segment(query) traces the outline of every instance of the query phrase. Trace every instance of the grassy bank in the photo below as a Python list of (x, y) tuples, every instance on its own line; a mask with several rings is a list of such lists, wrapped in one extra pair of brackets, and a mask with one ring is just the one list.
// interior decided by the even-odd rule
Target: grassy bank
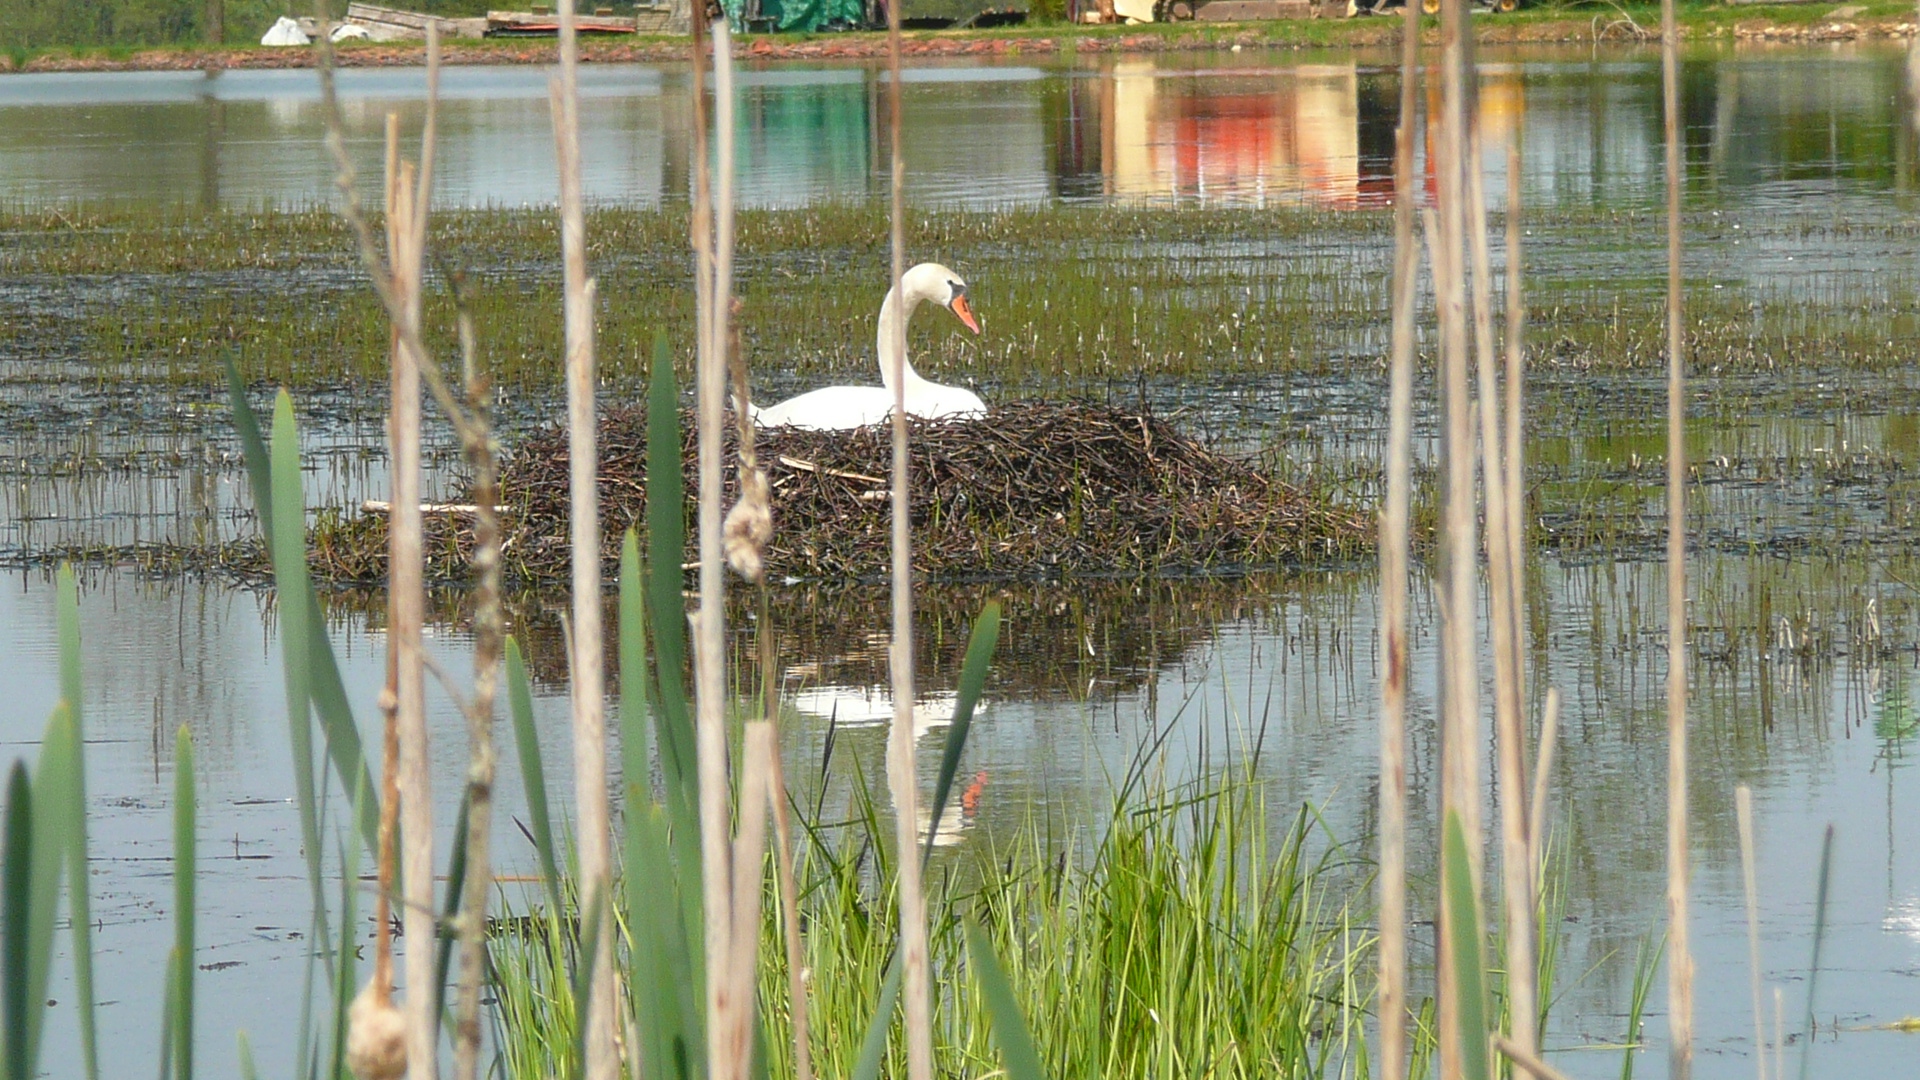
[[(907, 32), (905, 48), (910, 55), (1049, 54), (1199, 50), (1234, 47), (1259, 49), (1382, 48), (1397, 41), (1398, 19), (1364, 16), (1351, 19), (1302, 19), (1249, 23), (1184, 23), (1119, 26), (1074, 25), (1048, 17), (1045, 5), (1027, 25), (992, 29)], [(1901, 37), (1912, 32), (1913, 9), (1897, 0), (1872, 0), (1846, 7), (1853, 13), (1835, 19), (1833, 5), (1683, 3), (1679, 10), (1685, 40), (1862, 40)], [(265, 48), (247, 43), (214, 45), (193, 41), (184, 37), (158, 37), (101, 44), (17, 45), (0, 48), (0, 72), (308, 67), (314, 60), (306, 49)], [(1486, 45), (1644, 41), (1659, 24), (1658, 4), (1547, 3), (1510, 13), (1476, 15), (1476, 39)], [(877, 31), (822, 35), (784, 34), (743, 38), (737, 48), (742, 56), (757, 59), (879, 58), (885, 53), (885, 35)], [(446, 59), (455, 64), (552, 63), (552, 43), (522, 40), (465, 40), (448, 45)], [(582, 59), (600, 63), (683, 59), (687, 48), (683, 39), (644, 36), (622, 41), (584, 42)], [(420, 46), (364, 43), (345, 46), (339, 54), (343, 66), (409, 66), (424, 63)], [(249, 43), (266, 29), (230, 23), (229, 42), (244, 36)]]

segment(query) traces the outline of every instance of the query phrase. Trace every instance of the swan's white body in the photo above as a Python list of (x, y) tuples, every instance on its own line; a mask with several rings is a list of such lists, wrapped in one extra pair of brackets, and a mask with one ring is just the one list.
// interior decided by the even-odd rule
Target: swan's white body
[[(850, 430), (888, 421), (895, 405), (894, 366), (897, 361), (903, 376), (905, 410), (910, 417), (933, 418), (976, 416), (986, 413), (985, 403), (970, 390), (935, 383), (919, 375), (903, 353), (894, 334), (890, 333), (897, 303), (895, 292), (890, 289), (880, 309), (876, 346), (883, 386), (833, 386), (811, 391), (767, 407), (752, 409), (754, 422), (761, 427), (789, 426), (818, 430)], [(980, 333), (966, 300), (966, 283), (946, 267), (924, 262), (905, 272), (900, 283), (906, 306), (898, 317), (904, 322), (922, 302), (932, 300), (953, 311), (974, 333)]]

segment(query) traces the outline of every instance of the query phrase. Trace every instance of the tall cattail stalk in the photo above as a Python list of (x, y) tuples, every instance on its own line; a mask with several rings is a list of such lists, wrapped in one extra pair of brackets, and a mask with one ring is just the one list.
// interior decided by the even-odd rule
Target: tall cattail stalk
[[(1481, 439), (1495, 695), (1494, 710), (1502, 844), (1502, 876), (1507, 928), (1505, 964), (1512, 1044), (1529, 1058), (1536, 1049), (1533, 1029), (1536, 995), (1533, 938), (1532, 868), (1529, 862), (1528, 806), (1522, 714), (1524, 695), (1524, 663), (1514, 585), (1520, 576), (1521, 551), (1509, 509), (1509, 492), (1519, 481), (1508, 469), (1503, 433), (1506, 418), (1517, 405), (1511, 385), (1504, 408), (1501, 398), (1491, 311), (1492, 280), (1478, 116), (1471, 119), (1467, 181), (1473, 279), (1472, 300)], [(1522, 1058), (1514, 1059), (1520, 1071), (1530, 1071)]]
[(1408, 674), (1408, 572), (1411, 542), (1410, 528), (1412, 399), (1415, 356), (1414, 321), (1418, 266), (1413, 224), (1417, 189), (1413, 165), (1420, 20), (1419, 4), (1407, 3), (1403, 9), (1400, 115), (1395, 156), (1395, 240), (1386, 503), (1380, 520), (1381, 646), (1385, 661), (1381, 687), (1380, 844), (1380, 949), (1378, 979), (1381, 1074), (1389, 1080), (1400, 1080), (1407, 1075), (1405, 1012), (1406, 988), (1406, 889), (1405, 866), (1407, 778), (1405, 723)]
[[(892, 417), (892, 637), (890, 655), (893, 720), (888, 743), (887, 770), (896, 819), (897, 865), (909, 1080), (932, 1080), (931, 992), (926, 920), (920, 860), (914, 857), (917, 839), (918, 785), (913, 727), (914, 685), (912, 634), (912, 553), (909, 508), (909, 462), (904, 370), (907, 304), (895, 303), (892, 324), (883, 328), (892, 340), (894, 401)], [(888, 42), (890, 162), (890, 294), (899, 297), (904, 269), (904, 167), (902, 137), (902, 71), (899, 3), (888, 3)]]
[[(699, 597), (695, 631), (697, 711), (697, 753), (700, 782), (709, 1058), (713, 1074), (726, 1080), (745, 1080), (750, 1065), (753, 986), (751, 978), (742, 979), (742, 964), (750, 971), (758, 936), (743, 935), (737, 921), (750, 905), (757, 921), (760, 874), (757, 857), (750, 870), (739, 861), (749, 843), (735, 843), (729, 823), (724, 632), (725, 562), (722, 508), (724, 413), (727, 391), (733, 236), (733, 161), (734, 93), (729, 25), (723, 15), (710, 23), (714, 86), (716, 173), (711, 191), (711, 212), (695, 215), (713, 222), (712, 234), (696, 238), (708, 256), (699, 260), (710, 272), (697, 351)], [(740, 824), (745, 842), (760, 836), (759, 856), (764, 856), (765, 785), (763, 766), (743, 762)], [(759, 790), (749, 795), (745, 785), (755, 782)], [(739, 892), (750, 888), (753, 897), (743, 900)]]
[[(1475, 428), (1469, 389), (1464, 238), (1467, 226), (1465, 172), (1469, 84), (1467, 61), (1470, 21), (1464, 0), (1448, 0), (1442, 6), (1442, 100), (1437, 149), (1438, 212), (1429, 233), (1438, 235), (1433, 260), (1439, 321), (1445, 483), (1441, 538), (1439, 587), (1442, 624), (1441, 821), (1456, 817), (1468, 842), (1466, 854), (1468, 884), (1477, 897), (1479, 876), (1478, 681), (1475, 643), (1476, 555)], [(1439, 935), (1440, 1075), (1461, 1076), (1468, 1055), (1486, 1055), (1487, 1049), (1465, 1032), (1463, 1003), (1456, 996), (1458, 965), (1479, 963), (1478, 957), (1456, 955), (1447, 934)], [(1451, 889), (1441, 889), (1439, 926), (1450, 927), (1466, 915), (1455, 911)]]
[[(570, 531), (572, 547), (571, 668), (571, 707), (577, 810), (577, 854), (581, 910), (604, 912), (610, 899), (610, 816), (607, 781), (601, 554), (602, 544), (599, 514), (594, 326), (595, 284), (588, 276), (579, 141), (576, 17), (573, 0), (559, 0), (559, 72), (550, 84), (559, 180), (565, 354), (570, 462)], [(585, 1075), (590, 1080), (614, 1080), (620, 1071), (614, 1041), (613, 919), (602, 917), (594, 922), (595, 940), (582, 944), (593, 952), (592, 974), (582, 1023)]]
[[(389, 525), (389, 631), (396, 653), (395, 714), (399, 743), (404, 928), (410, 941), (429, 942), (437, 939), (432, 895), (433, 863), (430, 761), (424, 702), (424, 667), (421, 642), (425, 616), (423, 538), (420, 492), (421, 453), (420, 306), (422, 263), (415, 218), (424, 209), (416, 205), (415, 168), (398, 160), (398, 117), (390, 114), (387, 122), (386, 237), (390, 260), (388, 284), (397, 316), (390, 349), (391, 361), (389, 427), (392, 509)], [(406, 951), (408, 1074), (422, 1080), (437, 1076), (438, 1008), (433, 947), (415, 947)]]
[(1684, 353), (1682, 331), (1681, 224), (1680, 195), (1683, 163), (1681, 158), (1677, 45), (1678, 32), (1673, 0), (1662, 0), (1662, 67), (1667, 215), (1668, 474), (1667, 599), (1668, 825), (1667, 829), (1668, 913), (1669, 1075), (1675, 1080), (1688, 1080), (1692, 1065), (1693, 971), (1689, 930), (1689, 847), (1687, 695), (1686, 537), (1685, 490), (1686, 475)]

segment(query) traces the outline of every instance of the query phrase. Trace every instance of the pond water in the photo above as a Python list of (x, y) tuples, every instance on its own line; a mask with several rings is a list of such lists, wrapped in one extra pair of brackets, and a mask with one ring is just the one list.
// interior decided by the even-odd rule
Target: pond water
[[(1920, 859), (1910, 827), (1920, 718), (1920, 598), (1909, 583), (1920, 380), (1909, 372), (1801, 372), (1760, 378), (1702, 375), (1695, 392), (1700, 550), (1693, 565), (1693, 828), (1701, 1077), (1744, 1077), (1753, 1071), (1744, 914), (1733, 814), (1734, 787), (1755, 789), (1765, 983), (1783, 988), (1788, 1029), (1804, 1014), (1821, 834), (1836, 838), (1815, 1040), (1811, 1076), (1894, 1076), (1912, 1067), (1912, 1037), (1867, 1029), (1920, 1011)], [(1365, 566), (1313, 568), (1241, 579), (929, 588), (919, 603), (923, 679), (936, 712), (969, 618), (990, 597), (1007, 605), (1007, 632), (964, 768), (981, 796), (942, 838), (978, 852), (1037, 817), (1072, 825), (1104, 816), (1109, 782), (1150, 745), (1171, 783), (1251, 765), (1279, 816), (1311, 801), (1337, 841), (1368, 843), (1377, 770), (1375, 578)], [(294, 813), (270, 594), (100, 565), (82, 574), (96, 899), (108, 1075), (149, 1068), (158, 1045), (158, 994), (170, 929), (171, 732), (191, 728), (201, 776), (201, 1060), (207, 1075), (232, 1075), (231, 1030), (247, 1028), (261, 1061), (290, 1061), (309, 896)], [(1354, 207), (1385, 203), (1397, 81), (1382, 59), (1221, 54), (913, 69), (907, 94), (909, 192), (925, 206), (1076, 202)], [(1664, 574), (1645, 543), (1612, 549), (1543, 549), (1529, 587), (1534, 686), (1566, 694), (1554, 812), (1566, 898), (1552, 1056), (1575, 1077), (1616, 1074), (1636, 949), (1663, 918)], [(1887, 301), (1920, 261), (1920, 242), (1850, 239), (1845, 223), (1906, 221), (1915, 143), (1896, 53), (1828, 49), (1695, 52), (1686, 64), (1691, 199), (1734, 210), (1775, 242), (1737, 247), (1732, 219), (1707, 254), (1711, 276), (1798, 297), (1835, 290), (1826, 272)], [(75, 373), (38, 371), (0, 340), (7, 396), (63, 387), (63, 417), (2, 432), (6, 459), (59, 465), (8, 477), (0, 550), (16, 566), (0, 595), (0, 666), (12, 696), (0, 740), (30, 758), (55, 694), (51, 585), (31, 555), (58, 545), (232, 536), (250, 527), (226, 418), (204, 391), (159, 391), (103, 407)], [(0, 199), (39, 207), (93, 201), (228, 206), (307, 204), (327, 197), (310, 72), (0, 77)], [(1524, 126), (1523, 188), (1532, 206), (1645, 208), (1658, 202), (1658, 66), (1650, 53), (1489, 53), (1480, 101), (1490, 143)], [(869, 590), (794, 587), (777, 591), (772, 624), (788, 698), (782, 744), (795, 782), (840, 791), (854, 769), (878, 781), (882, 730), (855, 720), (883, 707), (885, 598)], [(873, 67), (756, 67), (743, 81), (745, 190), (759, 206), (868, 198), (887, 190)], [(1533, 381), (1540, 481), (1616, 509), (1630, 535), (1659, 500), (1658, 379), (1547, 366)], [(530, 68), (450, 70), (439, 197), (469, 206), (552, 199), (544, 73)], [(681, 68), (590, 68), (588, 182), (596, 199), (642, 205), (683, 197), (689, 170)], [(1218, 400), (1226, 438), (1261, 442), (1267, 422), (1290, 432), (1280, 449), (1363, 462), (1380, 448), (1381, 375), (1370, 359), (1338, 377), (1193, 382), (1192, 401)], [(384, 485), (378, 403), (337, 391), (301, 395), (313, 459), (309, 503), (348, 503)], [(548, 761), (569, 761), (556, 595), (517, 598), (513, 628), (527, 642)], [(331, 597), (331, 627), (363, 727), (369, 724), (386, 646), (376, 597)], [(419, 112), (419, 73), (375, 70), (342, 77), (356, 153), (371, 176), (383, 114)], [(1414, 815), (1432, 818), (1434, 613), (1425, 579), (1415, 587)], [(463, 725), (446, 697), (430, 687), (441, 830), (464, 762)], [(1546, 272), (1579, 263), (1621, 292), (1646, 288), (1657, 271), (1616, 249), (1599, 260), (1569, 246), (1537, 252)], [(533, 868), (511, 825), (520, 784), (509, 752), (499, 786), (503, 872)], [(55, 981), (48, 1061), (54, 1076), (72, 1076), (70, 983)], [(458, 680), (471, 644), (452, 600), (428, 647)], [(1659, 1069), (1664, 982), (1655, 984), (1641, 1068)], [(835, 774), (816, 778), (832, 715), (839, 718)], [(1431, 893), (1431, 860), (1416, 865), (1416, 895)]]

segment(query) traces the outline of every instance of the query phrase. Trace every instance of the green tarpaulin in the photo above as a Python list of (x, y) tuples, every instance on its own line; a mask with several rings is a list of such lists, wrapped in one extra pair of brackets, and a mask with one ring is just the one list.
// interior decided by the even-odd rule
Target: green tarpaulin
[[(757, 18), (773, 20), (775, 28), (780, 31), (814, 32), (833, 26), (857, 26), (863, 23), (865, 16), (863, 0), (757, 0)], [(742, 26), (749, 0), (726, 0), (726, 6), (733, 25)]]

